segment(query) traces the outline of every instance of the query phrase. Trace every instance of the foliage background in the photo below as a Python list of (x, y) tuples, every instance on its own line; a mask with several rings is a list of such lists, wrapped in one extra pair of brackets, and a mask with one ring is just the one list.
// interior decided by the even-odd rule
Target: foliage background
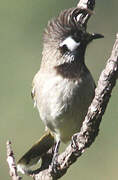
[[(42, 37), (43, 30), (46, 25), (48, 20), (58, 14), (63, 9), (71, 7), (77, 4), (78, 0), (65, 0), (61, 1), (53, 0), (22, 0), (18, 1), (14, 0), (0, 0), (0, 75), (0, 80), (1, 84), (0, 91), (0, 162), (0, 179), (10, 179), (8, 172), (8, 167), (6, 163), (6, 148), (5, 144), (8, 139), (11, 139), (16, 157), (17, 160), (35, 141), (37, 141), (44, 131), (43, 123), (39, 120), (39, 116), (37, 110), (33, 108), (33, 103), (30, 96), (31, 86), (32, 79), (39, 68), (41, 59)], [(68, 173), (61, 179), (68, 180), (74, 179), (91, 180), (112, 180), (118, 177), (118, 135), (118, 92), (118, 84), (114, 90), (109, 104), (106, 113), (103, 118), (103, 122), (101, 124), (100, 133), (94, 144), (84, 154), (68, 171)], [(117, 14), (118, 0), (97, 1), (95, 12), (95, 14), (89, 22), (88, 31), (101, 33), (105, 35), (105, 38), (100, 40), (94, 41), (88, 48), (86, 56), (86, 61), (97, 83), (97, 81), (101, 71), (105, 66), (106, 60), (109, 56), (114, 42), (116, 32), (118, 31)], [(24, 180), (28, 180), (31, 178), (24, 175)]]

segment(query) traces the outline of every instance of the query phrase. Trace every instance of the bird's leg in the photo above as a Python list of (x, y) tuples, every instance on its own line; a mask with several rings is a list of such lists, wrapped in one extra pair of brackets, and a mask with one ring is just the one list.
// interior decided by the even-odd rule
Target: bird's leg
[(58, 164), (57, 159), (60, 145), (60, 140), (58, 140), (54, 148), (54, 154), (52, 160), (51, 167), (52, 173), (56, 173), (58, 166)]

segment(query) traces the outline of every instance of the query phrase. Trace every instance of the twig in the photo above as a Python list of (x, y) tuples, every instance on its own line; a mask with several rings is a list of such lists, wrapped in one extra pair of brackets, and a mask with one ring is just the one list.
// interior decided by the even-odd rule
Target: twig
[(105, 68), (101, 74), (98, 83), (98, 85), (95, 91), (95, 96), (88, 110), (88, 112), (83, 123), (80, 133), (75, 134), (72, 138), (76, 140), (76, 146), (77, 148), (72, 150), (73, 143), (69, 145), (64, 153), (59, 156), (59, 162), (61, 166), (61, 168), (68, 168), (77, 158), (83, 154), (84, 150), (88, 147), (93, 143), (95, 139), (98, 134), (100, 124), (102, 117), (105, 112), (107, 105), (111, 96), (111, 93), (118, 77), (118, 35), (117, 33), (116, 39), (111, 55), (112, 56), (108, 59), (107, 64)]
[[(46, 170), (40, 172), (39, 174), (35, 175), (35, 180), (48, 180), (57, 179), (63, 176), (66, 172), (70, 165), (74, 163), (77, 159), (78, 157), (82, 155), (86, 148), (88, 148), (94, 141), (97, 135), (98, 135), (100, 123), (103, 115), (104, 114), (111, 95), (111, 93), (118, 77), (118, 34), (117, 34), (115, 43), (112, 51), (111, 56), (108, 60), (105, 68), (101, 74), (98, 83), (98, 85), (95, 91), (95, 96), (88, 110), (88, 112), (83, 123), (80, 133), (75, 134), (72, 139), (72, 141), (63, 153), (59, 155), (58, 159), (58, 163), (60, 166), (57, 173), (55, 174), (55, 178), (52, 178), (51, 174), (50, 169), (46, 169)], [(74, 139), (75, 144), (72, 143)]]
[(9, 141), (8, 140), (6, 145), (7, 151), (7, 162), (9, 166), (9, 173), (12, 179), (13, 180), (21, 180), (22, 178), (18, 176), (17, 169), (15, 161), (14, 154), (11, 147), (11, 142)]
[(84, 10), (86, 10), (86, 13), (83, 13), (79, 14), (79, 15), (77, 18), (78, 23), (80, 21), (81, 24), (83, 24), (83, 26), (86, 26), (88, 21), (92, 14), (94, 14), (93, 9), (94, 11), (95, 4), (95, 0), (80, 0), (78, 4), (77, 5), (78, 8)]

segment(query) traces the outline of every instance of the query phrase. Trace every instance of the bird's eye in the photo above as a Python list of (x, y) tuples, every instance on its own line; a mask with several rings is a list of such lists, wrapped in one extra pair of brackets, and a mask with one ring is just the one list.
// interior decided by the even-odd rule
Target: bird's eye
[(68, 37), (61, 43), (60, 44), (60, 48), (61, 48), (63, 53), (67, 52), (68, 51), (72, 52), (73, 51), (77, 49), (80, 45), (80, 42), (77, 42), (70, 36)]
[(64, 43), (64, 45), (60, 47), (60, 50), (62, 54), (66, 53), (68, 50), (67, 44), (66, 46)]

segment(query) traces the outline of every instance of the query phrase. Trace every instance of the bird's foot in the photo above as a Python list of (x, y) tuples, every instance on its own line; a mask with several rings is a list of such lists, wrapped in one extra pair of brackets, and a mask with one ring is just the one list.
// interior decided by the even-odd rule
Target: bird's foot
[(51, 173), (54, 174), (57, 172), (59, 166), (58, 161), (58, 153), (56, 154), (54, 154), (51, 165)]
[(77, 135), (75, 133), (72, 137), (71, 142), (71, 146), (75, 151), (78, 150)]
[(78, 156), (82, 153), (84, 152), (85, 140), (83, 139), (83, 135), (80, 133), (76, 133), (78, 134), (74, 134), (72, 137), (71, 143), (71, 147), (73, 148), (75, 154)]

